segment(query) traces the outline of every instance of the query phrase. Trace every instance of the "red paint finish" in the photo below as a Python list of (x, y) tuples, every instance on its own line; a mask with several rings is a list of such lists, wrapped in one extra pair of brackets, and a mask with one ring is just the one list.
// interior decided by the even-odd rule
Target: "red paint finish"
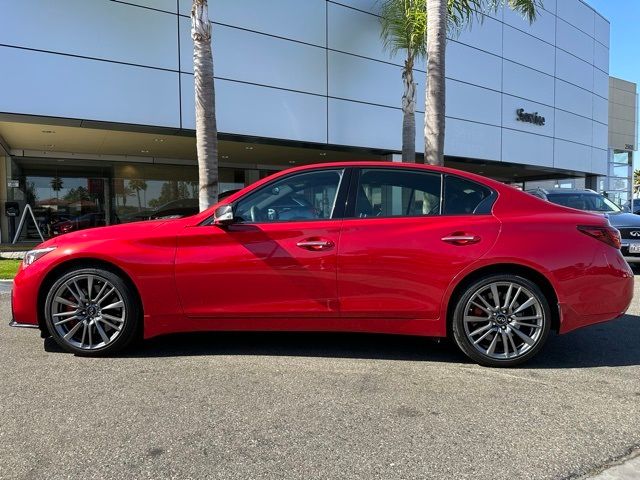
[(491, 212), (483, 215), (442, 215), (380, 218), (376, 217), (235, 224), (224, 227), (201, 224), (213, 215), (214, 208), (192, 217), (175, 220), (143, 222), (74, 232), (46, 241), (42, 246), (58, 247), (28, 267), (21, 267), (15, 279), (12, 301), (14, 319), (20, 323), (39, 324), (38, 297), (46, 293), (48, 282), (66, 268), (98, 262), (120, 271), (137, 288), (144, 311), (144, 337), (183, 331), (244, 330), (353, 331), (438, 336), (447, 335), (447, 310), (457, 287), (470, 275), (484, 268), (505, 269), (516, 267), (533, 270), (550, 284), (560, 309), (560, 333), (621, 316), (628, 308), (633, 294), (633, 274), (618, 250), (577, 230), (579, 225), (606, 226), (609, 222), (602, 216), (577, 211), (543, 201), (492, 180), (451, 169), (413, 165), (369, 162), (353, 162), (294, 168), (265, 179), (225, 199), (221, 204), (230, 204), (277, 178), (296, 172), (336, 166), (353, 169), (382, 167), (434, 172), (466, 178), (490, 187), (498, 194)]
[[(339, 247), (338, 290), (342, 317), (421, 318), (427, 320), (437, 320), (440, 315), (440, 308), (446, 288), (459, 273), (489, 251), (497, 239), (501, 224), (493, 215), (448, 216), (347, 219), (343, 224)], [(456, 245), (444, 240), (460, 230), (462, 224), (468, 236), (478, 236), (480, 241), (463, 245)]]
[[(203, 226), (183, 229), (178, 238), (175, 265), (176, 284), (185, 315), (189, 317), (245, 317), (268, 316), (303, 317), (338, 317), (338, 301), (336, 287), (336, 261), (341, 222), (337, 219), (307, 222), (265, 223), (261, 225), (239, 224), (221, 228), (217, 226)], [(313, 245), (326, 240), (328, 247), (320, 249)]]

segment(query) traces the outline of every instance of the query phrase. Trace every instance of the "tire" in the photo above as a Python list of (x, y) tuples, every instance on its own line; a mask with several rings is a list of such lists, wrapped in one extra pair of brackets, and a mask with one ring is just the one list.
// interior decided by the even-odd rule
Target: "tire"
[[(538, 353), (548, 339), (551, 323), (551, 312), (547, 299), (541, 290), (535, 283), (524, 277), (510, 274), (496, 274), (485, 276), (471, 283), (457, 300), (452, 320), (452, 332), (454, 340), (463, 353), (480, 365), (491, 367), (512, 367), (526, 362)], [(498, 299), (497, 304), (494, 299), (496, 292)]]
[(45, 303), (44, 317), (51, 336), (62, 349), (80, 356), (105, 356), (115, 354), (129, 345), (137, 336), (140, 326), (140, 310), (137, 297), (130, 287), (119, 275), (101, 268), (80, 268), (67, 271), (58, 278), (49, 289)]

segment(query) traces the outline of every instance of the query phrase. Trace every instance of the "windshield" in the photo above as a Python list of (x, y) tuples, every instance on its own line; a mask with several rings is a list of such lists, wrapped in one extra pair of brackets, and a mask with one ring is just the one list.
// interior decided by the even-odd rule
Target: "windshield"
[(621, 208), (613, 202), (602, 195), (594, 193), (560, 193), (558, 194), (548, 194), (547, 198), (550, 202), (575, 209), (598, 212), (620, 212)]

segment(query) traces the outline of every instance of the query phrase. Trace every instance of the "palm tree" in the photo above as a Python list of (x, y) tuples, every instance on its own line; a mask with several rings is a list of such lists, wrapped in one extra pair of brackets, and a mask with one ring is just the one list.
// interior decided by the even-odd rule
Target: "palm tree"
[(425, 159), (427, 163), (434, 165), (442, 165), (444, 161), (445, 115), (445, 54), (447, 30), (454, 31), (462, 29), (474, 19), (482, 20), (485, 14), (494, 11), (505, 5), (521, 14), (531, 22), (535, 20), (538, 8), (542, 8), (542, 0), (426, 0), (427, 6), (427, 74), (425, 104), (425, 123), (424, 127), (425, 145)]
[(142, 211), (140, 191), (146, 191), (148, 187), (146, 181), (142, 179), (133, 179), (129, 181), (129, 187), (137, 193), (137, 197), (138, 201), (139, 211)]
[(632, 190), (633, 194), (637, 194), (640, 190), (640, 170), (638, 169), (637, 169), (633, 171), (633, 186)]
[(392, 56), (402, 50), (406, 52), (402, 74), (402, 78), (404, 87), (402, 99), (403, 122), (402, 127), (402, 161), (414, 163), (416, 159), (415, 142), (415, 122), (416, 88), (413, 71), (415, 61), (425, 57), (426, 51), (425, 39), (427, 22), (425, 0), (385, 0), (381, 9), (381, 35), (385, 48)]
[(196, 138), (199, 178), (199, 210), (203, 211), (218, 201), (218, 153), (213, 64), (211, 41), (212, 24), (209, 20), (207, 0), (193, 0), (191, 15), (191, 35), (194, 42), (194, 68), (196, 123)]
[(51, 187), (55, 192), (56, 196), (56, 199), (59, 199), (59, 193), (62, 189), (63, 187), (63, 181), (60, 177), (56, 175), (50, 180)]

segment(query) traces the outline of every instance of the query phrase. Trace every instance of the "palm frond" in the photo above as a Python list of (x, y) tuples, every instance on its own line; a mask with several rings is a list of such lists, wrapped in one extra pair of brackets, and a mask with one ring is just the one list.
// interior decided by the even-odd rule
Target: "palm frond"
[(531, 23), (536, 19), (539, 9), (543, 8), (543, 0), (508, 0), (508, 6), (513, 10), (521, 14)]
[[(497, 12), (501, 7), (506, 6), (518, 13), (519, 13), (531, 23), (536, 19), (538, 10), (543, 7), (543, 0), (446, 0), (448, 9), (448, 29), (450, 34), (454, 34), (458, 33), (465, 27), (471, 27), (475, 21), (482, 23), (484, 19), (485, 15)], [(428, 1), (445, 1), (443, 0), (425, 0)]]
[(402, 50), (406, 51), (411, 58), (425, 57), (426, 51), (425, 37), (426, 33), (426, 0), (384, 0), (380, 11), (381, 35), (385, 49), (393, 55)]

